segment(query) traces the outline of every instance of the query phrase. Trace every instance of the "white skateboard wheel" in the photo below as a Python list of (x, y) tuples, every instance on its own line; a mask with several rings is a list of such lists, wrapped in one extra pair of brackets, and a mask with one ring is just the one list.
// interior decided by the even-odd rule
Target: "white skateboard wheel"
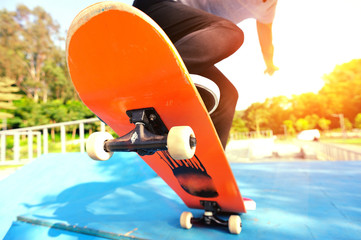
[(86, 145), (86, 149), (89, 156), (91, 158), (94, 160), (98, 160), (103, 161), (108, 160), (113, 154), (113, 152), (109, 152), (105, 151), (104, 146), (104, 142), (111, 139), (114, 139), (112, 135), (110, 133), (104, 132), (96, 132), (92, 134), (91, 134), (87, 140)]
[(183, 212), (181, 215), (180, 220), (180, 224), (182, 228), (186, 229), (190, 229), (192, 226), (191, 220), (193, 217), (192, 213), (190, 212)]
[(187, 126), (177, 126), (171, 128), (168, 134), (167, 141), (167, 145), (169, 154), (170, 154), (173, 159), (178, 160), (189, 159), (193, 157), (195, 153), (195, 146), (191, 146), (190, 141), (191, 137), (195, 138), (194, 132), (193, 131), (191, 127)]
[(241, 219), (239, 215), (231, 215), (229, 219), (228, 224), (229, 232), (233, 234), (240, 234), (241, 230), (242, 230)]

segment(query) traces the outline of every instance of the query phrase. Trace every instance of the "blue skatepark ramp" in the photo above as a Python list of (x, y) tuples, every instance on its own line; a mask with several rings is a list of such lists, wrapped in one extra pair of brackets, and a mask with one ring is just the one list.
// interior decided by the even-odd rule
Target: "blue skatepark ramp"
[(229, 234), (227, 229), (196, 226), (189, 230), (181, 229), (179, 222), (179, 217), (182, 211), (190, 211), (196, 216), (200, 216), (202, 211), (187, 208), (176, 194), (134, 153), (116, 153), (108, 162), (94, 162), (85, 154), (75, 153), (47, 154), (26, 165), (4, 180), (0, 181), (0, 239), (12, 240), (19, 239), (184, 239), (359, 239), (361, 235), (361, 161), (337, 161), (333, 162), (307, 161), (250, 163), (232, 163), (231, 166), (243, 196), (255, 199), (258, 209), (242, 215), (243, 229), (240, 235)]

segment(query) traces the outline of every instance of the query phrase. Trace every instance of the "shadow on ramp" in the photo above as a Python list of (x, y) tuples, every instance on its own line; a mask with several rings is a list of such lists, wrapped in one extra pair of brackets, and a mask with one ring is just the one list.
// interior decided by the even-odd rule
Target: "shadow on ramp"
[[(0, 182), (0, 239), (10, 240), (17, 239), (122, 239), (241, 239), (358, 239), (361, 234), (361, 195), (359, 190), (361, 186), (361, 161), (348, 162), (342, 161), (330, 162), (308, 161), (251, 163), (251, 164), (236, 163), (230, 164), (242, 194), (257, 201), (257, 209), (242, 216), (243, 229), (241, 235), (231, 235), (224, 229), (198, 226), (186, 231), (180, 227), (179, 218), (181, 211), (190, 211), (172, 190), (135, 154), (129, 153), (115, 154), (111, 160), (106, 162), (94, 162), (82, 153), (74, 154), (50, 154), (42, 157), (20, 169), (14, 174)], [(191, 210), (194, 216), (199, 216), (203, 211)]]

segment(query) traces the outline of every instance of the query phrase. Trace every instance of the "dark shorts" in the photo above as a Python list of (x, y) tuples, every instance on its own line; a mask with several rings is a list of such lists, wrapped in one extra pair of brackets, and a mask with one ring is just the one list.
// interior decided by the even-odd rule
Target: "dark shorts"
[[(147, 8), (140, 9), (148, 14), (154, 21), (158, 23), (162, 29), (166, 32), (168, 36), (172, 41), (174, 43), (183, 37), (191, 33), (205, 28), (217, 22), (224, 21), (224, 19), (214, 15), (198, 9), (192, 8), (178, 2), (172, 1), (160, 1), (158, 0), (157, 3), (147, 6)], [(136, 1), (139, 2), (152, 2), (152, 0), (144, 0), (142, 1)]]

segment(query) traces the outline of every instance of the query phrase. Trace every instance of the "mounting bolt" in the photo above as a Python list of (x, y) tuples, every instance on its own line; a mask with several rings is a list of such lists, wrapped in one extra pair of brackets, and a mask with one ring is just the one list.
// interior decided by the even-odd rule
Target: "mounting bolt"
[(192, 148), (196, 147), (197, 142), (195, 137), (190, 137), (190, 147)]
[(157, 119), (155, 118), (157, 118), (155, 114), (151, 114), (149, 117), (150, 121), (153, 121)]

